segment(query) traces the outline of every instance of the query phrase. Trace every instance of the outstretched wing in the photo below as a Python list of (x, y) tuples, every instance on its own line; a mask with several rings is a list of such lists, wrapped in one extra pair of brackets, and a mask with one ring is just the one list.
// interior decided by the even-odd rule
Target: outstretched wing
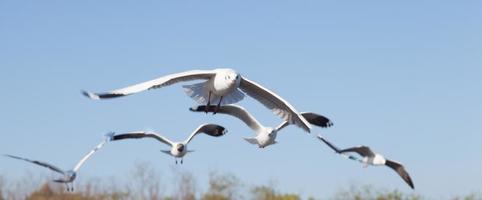
[(317, 138), (319, 139), (327, 145), (337, 153), (340, 153), (341, 151), (341, 150), (330, 142), (325, 139), (320, 135), (318, 135)]
[[(263, 125), (258, 122), (249, 112), (242, 107), (241, 106), (230, 104), (232, 105), (224, 105), (220, 107), (217, 111), (217, 113), (220, 113), (230, 115), (239, 119), (242, 121), (249, 127), (256, 132), (258, 132), (262, 129)], [(217, 108), (217, 106), (213, 105), (208, 107), (204, 105), (200, 105), (202, 106), (198, 106), (195, 108), (190, 108), (191, 111), (198, 112), (204, 112), (206, 111), (211, 112), (215, 112)]]
[(357, 147), (353, 147), (345, 149), (339, 151), (339, 153), (354, 152), (358, 153), (360, 156), (365, 157), (372, 157), (376, 155), (374, 153), (369, 147), (365, 146), (359, 146)]
[(75, 172), (77, 172), (80, 168), (85, 162), (87, 160), (97, 151), (103, 147), (108, 141), (112, 139), (113, 135), (113, 133), (108, 133), (107, 135), (106, 133), (106, 138), (100, 143), (96, 146), (80, 160), (76, 165), (73, 170)]
[(103, 93), (95, 93), (84, 91), (82, 92), (85, 96), (95, 100), (99, 99), (103, 99), (119, 97), (128, 95), (151, 89), (155, 89), (174, 84), (175, 83), (183, 81), (188, 81), (200, 79), (209, 79), (215, 75), (215, 71), (211, 70), (190, 70), (192, 71), (187, 71), (168, 75), (155, 79), (137, 84)]
[(302, 112), (301, 114), (309, 123), (323, 128), (327, 128), (332, 126), (333, 124), (331, 120), (326, 117), (315, 113), (309, 112)]
[(193, 138), (196, 135), (200, 133), (204, 133), (211, 136), (215, 137), (219, 137), (224, 135), (227, 131), (225, 128), (219, 125), (213, 124), (202, 124), (204, 125), (200, 125), (184, 142), (184, 144), (188, 144)]
[(152, 132), (140, 131), (136, 131), (132, 132), (129, 132), (121, 134), (114, 135), (112, 138), (113, 141), (121, 140), (126, 139), (138, 139), (147, 137), (149, 138), (153, 138), (157, 140), (170, 146), (172, 146), (174, 143), (168, 139), (158, 134)]
[(45, 162), (35, 160), (31, 160), (29, 159), (16, 156), (5, 154), (5, 156), (12, 158), (26, 161), (31, 163), (36, 164), (40, 166), (45, 167), (49, 169), (59, 173), (61, 174), (65, 174), (65, 172), (61, 169), (55, 166)]
[(240, 89), (263, 104), (265, 106), (273, 111), (276, 115), (280, 116), (283, 120), (287, 121), (292, 124), (295, 124), (303, 129), (308, 132), (310, 132), (311, 125), (303, 118), (295, 108), (282, 98), (275, 93), (250, 80), (249, 80), (242, 76), (240, 84)]
[[(301, 114), (310, 124), (324, 128), (330, 127), (334, 124), (329, 119), (321, 115), (315, 114), (317, 113), (307, 112), (302, 112)], [(291, 124), (287, 121), (284, 121), (276, 127), (276, 129), (278, 132), (282, 129)]]
[(405, 182), (413, 189), (414, 189), (414, 185), (408, 173), (405, 169), (403, 165), (402, 164), (395, 161), (390, 160), (386, 159), (386, 161), (385, 165), (391, 168), (396, 171)]

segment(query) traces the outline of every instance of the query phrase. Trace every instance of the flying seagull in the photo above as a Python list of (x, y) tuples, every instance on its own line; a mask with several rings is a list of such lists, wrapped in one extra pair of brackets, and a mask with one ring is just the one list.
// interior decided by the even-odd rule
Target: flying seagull
[(110, 140), (114, 133), (109, 133), (107, 134), (106, 135), (106, 139), (104, 140), (96, 146), (79, 161), (78, 162), (73, 169), (69, 170), (63, 170), (60, 168), (48, 163), (40, 161), (35, 160), (31, 160), (29, 159), (16, 156), (7, 154), (3, 155), (5, 156), (16, 159), (22, 160), (45, 167), (55, 172), (59, 173), (63, 176), (61, 177), (52, 181), (59, 183), (64, 183), (67, 189), (67, 191), (72, 191), (74, 190), (73, 186), (73, 182), (75, 179), (78, 171), (83, 164), (97, 151), (104, 146), (106, 142), (110, 141)]
[(177, 165), (177, 158), (181, 158), (180, 163), (183, 164), (183, 158), (187, 153), (194, 152), (187, 149), (188, 143), (192, 140), (194, 136), (200, 133), (204, 133), (211, 136), (215, 137), (219, 137), (225, 134), (227, 131), (224, 127), (214, 124), (203, 124), (198, 127), (185, 141), (181, 142), (174, 142), (154, 132), (138, 131), (130, 132), (119, 134), (113, 135), (112, 140), (114, 141), (126, 139), (137, 139), (149, 137), (147, 138), (153, 138), (172, 147), (170, 150), (161, 150), (161, 152), (165, 153), (174, 157), (175, 158), (175, 162)]
[(414, 190), (414, 185), (408, 173), (402, 164), (396, 161), (391, 160), (387, 159), (383, 156), (377, 153), (375, 153), (367, 146), (360, 146), (343, 149), (338, 148), (325, 139), (320, 135), (318, 135), (318, 138), (339, 154), (344, 155), (351, 152), (354, 152), (360, 155), (363, 159), (359, 159), (351, 154), (347, 158), (358, 161), (362, 163), (365, 168), (370, 165), (377, 166), (385, 165), (391, 168), (396, 171), (405, 182)]
[[(265, 88), (257, 83), (242, 76), (232, 69), (223, 69), (205, 70), (193, 70), (167, 75), (156, 79), (103, 93), (94, 93), (85, 91), (81, 92), (86, 96), (92, 99), (103, 99), (114, 98), (129, 95), (147, 90), (160, 88), (171, 85), (178, 82), (197, 80), (205, 80), (205, 82), (183, 86), (186, 93), (192, 98), (200, 104), (209, 106), (213, 102), (217, 102), (218, 109), (222, 105), (235, 103), (243, 99), (246, 94), (254, 98), (283, 119), (291, 124), (295, 124), (310, 133), (310, 125), (292, 105), (275, 93)], [(213, 112), (215, 114), (217, 110)]]
[[(230, 104), (232, 105), (223, 105), (218, 108), (215, 106), (205, 106), (203, 105), (192, 108), (190, 108), (190, 111), (197, 112), (205, 112), (203, 111), (214, 112), (216, 109), (218, 113), (230, 115), (239, 119), (245, 123), (248, 126), (256, 133), (256, 137), (247, 138), (243, 138), (248, 142), (255, 145), (258, 145), (259, 148), (263, 148), (269, 145), (278, 143), (275, 140), (278, 132), (289, 124), (286, 120), (275, 128), (263, 126), (260, 122), (245, 109), (238, 105)], [(314, 113), (306, 112), (300, 114), (311, 124), (325, 128), (332, 126), (333, 124), (329, 119), (323, 116)]]

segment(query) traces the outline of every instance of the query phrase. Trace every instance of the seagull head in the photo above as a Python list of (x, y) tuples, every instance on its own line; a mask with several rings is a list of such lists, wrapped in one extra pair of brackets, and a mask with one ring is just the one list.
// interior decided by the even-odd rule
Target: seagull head
[(269, 139), (270, 138), (274, 138), (272, 139), (276, 138), (277, 132), (276, 130), (270, 127), (266, 130), (268, 134)]
[(235, 70), (231, 69), (222, 69), (222, 75), (224, 75), (224, 80), (231, 83), (235, 83), (239, 84), (241, 80), (241, 76)]
[(185, 148), (185, 145), (180, 143), (179, 142), (176, 146), (177, 151), (179, 152), (183, 152)]
[(65, 177), (66, 181), (70, 182), (74, 180), (76, 177), (76, 172), (72, 170), (67, 171), (65, 173)]

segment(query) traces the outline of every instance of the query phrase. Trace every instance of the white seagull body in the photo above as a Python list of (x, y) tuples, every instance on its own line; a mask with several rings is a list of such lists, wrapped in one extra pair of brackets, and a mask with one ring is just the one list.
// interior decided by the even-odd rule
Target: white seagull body
[[(414, 190), (414, 185), (408, 173), (402, 164), (396, 161), (390, 160), (386, 158), (380, 154), (374, 152), (367, 146), (360, 146), (343, 149), (338, 148), (322, 137), (322, 136), (318, 135), (318, 138), (326, 144), (331, 148), (337, 153), (347, 157), (347, 158), (358, 161), (362, 163), (365, 168), (370, 165), (375, 166), (380, 166), (384, 165), (389, 167), (396, 171), (405, 182)], [(354, 152), (360, 155), (363, 159), (359, 159), (354, 156), (350, 155), (346, 155), (346, 153)]]
[[(190, 108), (191, 111), (196, 112), (214, 112), (216, 109), (218, 113), (230, 115), (239, 119), (242, 121), (256, 133), (256, 137), (247, 138), (243, 138), (248, 142), (252, 144), (257, 145), (261, 148), (277, 143), (276, 141), (277, 133), (289, 124), (286, 120), (275, 128), (262, 125), (260, 122), (245, 109), (241, 106), (231, 104), (233, 105), (223, 105), (218, 108), (215, 106), (198, 106), (194, 108)], [(300, 113), (308, 122), (317, 126), (324, 127), (329, 127), (333, 124), (329, 119), (323, 116), (312, 113)]]
[(218, 107), (221, 105), (235, 103), (243, 99), (246, 93), (261, 103), (283, 119), (291, 124), (295, 124), (310, 133), (310, 125), (298, 112), (295, 108), (282, 98), (275, 93), (244, 77), (232, 69), (215, 69), (213, 70), (193, 70), (167, 75), (156, 79), (115, 90), (103, 93), (95, 93), (83, 91), (84, 95), (92, 99), (103, 99), (119, 97), (133, 94), (147, 90), (164, 87), (179, 82), (197, 80), (207, 80), (204, 82), (183, 86), (188, 95), (200, 104), (209, 105), (213, 102), (217, 102)]
[(55, 172), (59, 173), (63, 176), (61, 177), (52, 181), (59, 183), (63, 183), (66, 185), (67, 191), (72, 191), (74, 190), (73, 186), (73, 182), (76, 178), (77, 173), (80, 168), (93, 154), (104, 146), (106, 142), (108, 142), (111, 138), (113, 134), (114, 133), (110, 133), (106, 135), (106, 139), (100, 143), (96, 146), (79, 161), (78, 162), (73, 169), (69, 170), (63, 170), (60, 168), (48, 163), (40, 161), (35, 160), (31, 160), (29, 159), (11, 155), (5, 154), (5, 156), (12, 158), (26, 161), (40, 166), (45, 167)]
[(200, 133), (204, 133), (214, 137), (218, 137), (223, 135), (228, 131), (223, 127), (218, 125), (212, 124), (203, 124), (198, 127), (185, 141), (181, 142), (174, 142), (166, 138), (161, 135), (154, 132), (138, 131), (130, 132), (119, 134), (114, 135), (112, 138), (113, 141), (128, 139), (152, 138), (170, 146), (172, 148), (169, 150), (161, 150), (161, 152), (165, 153), (172, 156), (176, 158), (175, 162), (177, 165), (177, 158), (181, 158), (181, 165), (183, 162), (183, 157), (188, 153), (193, 152), (187, 149), (188, 143), (192, 140), (194, 136)]

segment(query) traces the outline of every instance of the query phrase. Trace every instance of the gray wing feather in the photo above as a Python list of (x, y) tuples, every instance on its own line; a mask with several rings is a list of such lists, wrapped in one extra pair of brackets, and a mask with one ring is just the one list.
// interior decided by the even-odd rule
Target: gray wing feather
[(82, 91), (83, 95), (89, 98), (94, 99), (104, 99), (120, 97), (140, 92), (147, 90), (160, 88), (166, 86), (171, 85), (178, 82), (184, 81), (188, 81), (202, 79), (208, 79), (214, 76), (215, 72), (212, 70), (190, 70), (192, 71), (187, 71), (168, 75), (155, 79), (126, 87), (118, 89), (103, 93), (95, 93), (84, 91)]
[(112, 137), (112, 141), (114, 141), (126, 139), (132, 139), (149, 138), (153, 138), (157, 140), (170, 146), (174, 145), (173, 144), (173, 142), (166, 138), (158, 134), (152, 132), (138, 131), (134, 131), (136, 132), (131, 132), (120, 134), (115, 135)]
[(285, 100), (279, 96), (275, 93), (271, 91), (252, 81), (242, 77), (240, 84), (240, 89), (249, 95), (257, 100), (265, 106), (273, 111), (276, 115), (280, 116), (283, 120), (287, 121), (292, 124), (295, 124), (303, 129), (308, 132), (310, 132), (310, 125), (299, 113), (296, 109)]
[(56, 172), (63, 174), (65, 174), (65, 172), (61, 169), (55, 166), (45, 162), (35, 160), (31, 160), (29, 159), (16, 156), (5, 154), (5, 156), (12, 158), (26, 161), (40, 166), (45, 167)]
[[(217, 113), (220, 113), (230, 115), (239, 119), (242, 121), (249, 127), (256, 132), (259, 132), (262, 128), (263, 127), (256, 118), (255, 118), (246, 110), (242, 107), (237, 105), (223, 105), (218, 109)], [(195, 108), (190, 108), (191, 111), (196, 112), (202, 112), (206, 111), (206, 106), (204, 105), (200, 105), (202, 106), (198, 106)], [(207, 111), (210, 112), (214, 112), (217, 108), (217, 106), (213, 105), (208, 107)]]
[(188, 137), (184, 143), (184, 144), (188, 144), (193, 138), (196, 135), (200, 133), (202, 133), (215, 137), (219, 137), (225, 135), (227, 131), (225, 128), (219, 125), (213, 124), (202, 124)]
[(330, 142), (325, 139), (320, 135), (318, 135), (317, 138), (319, 139), (327, 145), (337, 153), (341, 153), (341, 150)]
[(365, 157), (372, 157), (376, 155), (374, 153), (369, 147), (365, 146), (360, 146), (356, 147), (353, 147), (341, 150), (340, 151), (339, 153), (354, 152), (358, 153), (360, 156)]
[(395, 161), (390, 160), (386, 159), (386, 161), (385, 165), (391, 168), (396, 171), (405, 182), (413, 189), (414, 189), (414, 185), (408, 173), (405, 169), (403, 165), (402, 164)]

